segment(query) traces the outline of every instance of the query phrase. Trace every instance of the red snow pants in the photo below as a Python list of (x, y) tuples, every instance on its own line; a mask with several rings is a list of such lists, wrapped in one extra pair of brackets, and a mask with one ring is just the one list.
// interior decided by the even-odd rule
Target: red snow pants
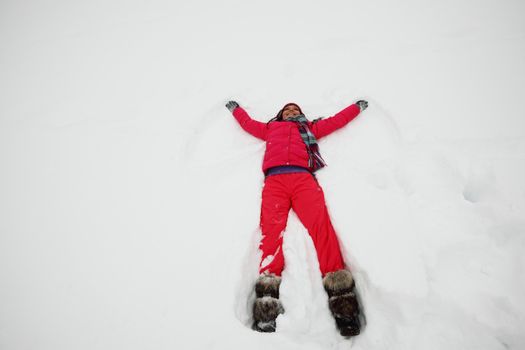
[(280, 276), (284, 267), (284, 257), (282, 249), (283, 233), (286, 227), (289, 210), (292, 208), (311, 236), (316, 250), (321, 272), (323, 276), (327, 273), (345, 268), (336, 233), (331, 223), (325, 202), (324, 194), (316, 179), (309, 173), (292, 173), (275, 175), (266, 177), (262, 194), (261, 217), (260, 225), (262, 233), (262, 239), (260, 245), (263, 254), (260, 266), (260, 273), (273, 273)]

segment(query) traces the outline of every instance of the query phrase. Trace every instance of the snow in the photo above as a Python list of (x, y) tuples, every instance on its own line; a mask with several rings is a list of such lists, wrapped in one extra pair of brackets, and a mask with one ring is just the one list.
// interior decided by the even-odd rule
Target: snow
[[(6, 1), (0, 5), (0, 336), (0, 349), (342, 349), (521, 349), (525, 347), (525, 282), (521, 274), (525, 267), (525, 122), (521, 104), (525, 99), (525, 5), (518, 1), (330, 1), (244, 2), (239, 0), (182, 2), (154, 1)], [(249, 330), (253, 283), (257, 277), (260, 197), (263, 179), (260, 168), (265, 145), (242, 131), (223, 104), (235, 98), (256, 120), (268, 121), (285, 102), (296, 101), (310, 118), (332, 115), (361, 97), (369, 100), (369, 108), (345, 128), (320, 141), (320, 149), (329, 166), (318, 173), (345, 256), (354, 273), (368, 320), (362, 335), (349, 340), (339, 337), (328, 309), (312, 242), (292, 211), (284, 238), (286, 264), (280, 294), (286, 313), (279, 317), (277, 333), (262, 334)]]

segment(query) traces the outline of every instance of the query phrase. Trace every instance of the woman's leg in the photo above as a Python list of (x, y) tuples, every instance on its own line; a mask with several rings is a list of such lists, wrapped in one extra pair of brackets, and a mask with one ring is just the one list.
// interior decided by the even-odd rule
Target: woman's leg
[(262, 239), (260, 243), (260, 248), (262, 251), (262, 259), (260, 267), (260, 275), (255, 286), (256, 297), (253, 307), (253, 329), (262, 332), (274, 332), (276, 329), (276, 320), (279, 314), (283, 313), (284, 309), (279, 299), (279, 289), (281, 278), (280, 277), (284, 267), (284, 256), (282, 251), (283, 233), (286, 227), (288, 214), (291, 206), (288, 188), (281, 174), (266, 178), (264, 188), (262, 193), (261, 216), (260, 225), (262, 233)]
[(320, 267), (323, 277), (323, 284), (329, 296), (329, 308), (335, 319), (340, 334), (346, 337), (354, 336), (359, 334), (361, 325), (359, 317), (360, 310), (355, 291), (355, 285), (352, 275), (349, 270), (344, 270), (344, 263), (335, 231), (331, 223), (326, 206), (323, 191), (315, 179), (310, 174), (297, 174), (302, 176), (297, 178), (295, 182), (296, 186), (292, 198), (292, 207), (310, 234), (317, 252)]
[(284, 256), (282, 251), (283, 233), (286, 227), (288, 215), (291, 205), (289, 193), (289, 187), (283, 177), (288, 175), (275, 175), (266, 178), (262, 194), (261, 214), (260, 223), (262, 234), (262, 239), (260, 245), (263, 254), (260, 266), (260, 273), (271, 273), (280, 276), (284, 267)]
[(292, 197), (292, 207), (295, 212), (302, 223), (308, 231), (313, 241), (317, 254), (321, 271), (323, 276), (330, 272), (336, 271), (344, 268), (344, 264), (337, 236), (330, 219), (326, 205), (323, 191), (316, 180), (311, 174), (303, 173), (295, 174), (294, 185), (294, 189)]

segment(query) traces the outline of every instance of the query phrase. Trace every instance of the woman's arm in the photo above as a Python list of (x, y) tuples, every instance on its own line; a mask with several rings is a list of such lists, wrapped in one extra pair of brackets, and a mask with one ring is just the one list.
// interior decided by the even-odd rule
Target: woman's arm
[(225, 106), (230, 110), (237, 121), (242, 128), (249, 133), (254, 136), (262, 140), (266, 140), (266, 135), (267, 127), (266, 123), (260, 122), (252, 119), (244, 109), (239, 106), (236, 102), (231, 101)]
[(367, 105), (362, 107), (361, 106), (363, 105), (360, 100), (358, 103), (353, 104), (334, 115), (328, 118), (316, 122), (311, 125), (311, 130), (315, 137), (319, 139), (345, 126), (356, 117), (361, 111), (365, 109)]

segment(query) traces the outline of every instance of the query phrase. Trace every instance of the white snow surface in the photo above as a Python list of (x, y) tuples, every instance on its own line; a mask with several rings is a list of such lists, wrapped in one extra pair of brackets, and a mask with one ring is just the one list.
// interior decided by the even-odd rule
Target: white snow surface
[[(0, 350), (132, 349), (418, 349), (525, 349), (525, 112), (525, 2), (514, 0), (447, 1), (227, 1), (3, 0), (0, 9)], [(277, 333), (263, 335), (249, 329), (253, 282), (257, 278), (260, 200), (264, 144), (243, 131), (223, 105), (234, 98), (257, 120), (268, 121), (285, 102), (296, 101), (309, 118), (332, 115), (361, 97), (370, 101), (370, 107), (349, 125), (319, 142), (328, 167), (317, 173), (348, 264), (354, 273), (368, 322), (361, 335), (350, 340), (340, 337), (330, 314), (312, 242), (292, 211), (283, 246), (286, 262), (280, 296), (286, 312), (278, 318)]]

